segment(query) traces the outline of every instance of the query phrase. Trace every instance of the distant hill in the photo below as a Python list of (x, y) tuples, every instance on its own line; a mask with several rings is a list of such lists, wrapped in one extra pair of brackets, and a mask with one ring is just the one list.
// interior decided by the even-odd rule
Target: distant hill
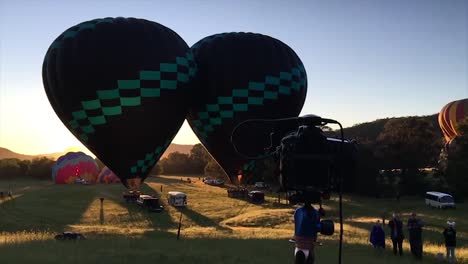
[[(371, 142), (375, 142), (380, 133), (383, 131), (385, 125), (389, 120), (396, 119), (404, 119), (409, 117), (394, 117), (390, 118), (380, 119), (370, 122), (355, 125), (351, 127), (344, 128), (344, 132), (345, 138), (352, 139), (356, 139), (362, 142), (370, 141)], [(425, 119), (433, 125), (434, 131), (442, 137), (443, 136), (440, 128), (438, 124), (438, 114), (434, 114), (427, 116), (419, 116), (419, 118)]]
[[(72, 149), (68, 148), (66, 151), (62, 152), (58, 152), (45, 154), (31, 155), (27, 155), (14, 152), (6, 148), (4, 148), (0, 147), (0, 159), (16, 158), (22, 160), (31, 160), (35, 158), (44, 157), (46, 157), (55, 160), (59, 157), (67, 153), (67, 152)], [(162, 158), (167, 156), (171, 153), (176, 151), (181, 153), (188, 154), (189, 154), (191, 149), (192, 149), (193, 145), (188, 145), (170, 144), (170, 145), (167, 150), (163, 153)], [(76, 151), (78, 150), (74, 150), (72, 151)]]
[(17, 158), (15, 159), (26, 160), (31, 160), (35, 158), (46, 157), (54, 160), (64, 154), (61, 152), (52, 153), (35, 155), (29, 155), (17, 153), (10, 150), (9, 149), (0, 147), (0, 159)]
[[(401, 119), (410, 118), (410, 116), (405, 117), (394, 117), (390, 118), (378, 119), (374, 121), (357, 124), (343, 129), (345, 138), (350, 139), (355, 139), (361, 142), (375, 142), (381, 132), (383, 132), (385, 126), (388, 121), (397, 119)], [(415, 116), (426, 120), (431, 123), (435, 133), (442, 137), (443, 135), (438, 123), (438, 114), (432, 114), (434, 115), (422, 116)], [(339, 130), (335, 130), (331, 131), (326, 131), (326, 135), (335, 136), (339, 136)]]
[(0, 147), (0, 159), (15, 158), (22, 160), (30, 160), (34, 158), (35, 156), (30, 155), (26, 155), (17, 153), (5, 148)]
[(161, 157), (162, 158), (163, 158), (167, 157), (170, 153), (175, 152), (179, 152), (185, 154), (189, 154), (191, 150), (193, 147), (193, 145), (187, 145), (173, 144), (171, 143), (168, 148), (163, 154)]

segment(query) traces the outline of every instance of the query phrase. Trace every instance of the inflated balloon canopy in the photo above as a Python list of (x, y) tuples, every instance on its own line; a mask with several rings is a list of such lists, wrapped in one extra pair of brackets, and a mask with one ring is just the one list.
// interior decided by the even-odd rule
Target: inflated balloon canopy
[(60, 184), (74, 184), (80, 179), (84, 180), (87, 183), (95, 183), (97, 179), (99, 171), (98, 165), (92, 157), (82, 152), (69, 152), (64, 155), (60, 156), (55, 163), (52, 168), (52, 178), (55, 183)]
[[(281, 41), (265, 35), (250, 33), (226, 33), (209, 36), (199, 41), (191, 47), (197, 67), (197, 73), (192, 83), (192, 89), (197, 92), (191, 105), (187, 119), (195, 133), (203, 144), (230, 177), (235, 180), (239, 173), (244, 174), (252, 170), (255, 166), (255, 162), (241, 157), (235, 151), (230, 140), (233, 129), (244, 120), (255, 118), (274, 118), (297, 117), (300, 113), (305, 100), (307, 89), (307, 76), (302, 62), (293, 50)], [(246, 149), (258, 145), (260, 141), (265, 141), (270, 139), (254, 137), (246, 131), (236, 137), (241, 141), (239, 148)]]
[(119, 183), (122, 181), (106, 166), (104, 167), (103, 167), (97, 178), (97, 182), (100, 183), (105, 183), (109, 184), (114, 183)]
[(439, 125), (445, 137), (447, 144), (460, 134), (457, 127), (459, 123), (463, 120), (468, 117), (468, 97), (467, 99), (463, 99), (451, 102), (444, 106), (439, 113), (438, 117)]
[(188, 82), (195, 73), (193, 59), (188, 46), (182, 38), (170, 29), (162, 25), (148, 20), (132, 18), (105, 18), (83, 22), (64, 31), (51, 45), (46, 54), (43, 65), (43, 83), (51, 105), (63, 123), (75, 136), (119, 177), (125, 186), (143, 181), (177, 133), (185, 118), (188, 110)]

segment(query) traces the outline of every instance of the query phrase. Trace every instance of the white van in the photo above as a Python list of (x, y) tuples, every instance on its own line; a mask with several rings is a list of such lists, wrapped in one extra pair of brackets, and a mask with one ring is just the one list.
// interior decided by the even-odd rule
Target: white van
[(171, 205), (177, 207), (183, 207), (187, 206), (187, 196), (186, 194), (182, 192), (170, 191), (167, 196), (168, 202)]
[(455, 208), (455, 204), (453, 196), (450, 195), (445, 193), (430, 191), (431, 192), (426, 192), (425, 199), (425, 201), (426, 205), (438, 208)]

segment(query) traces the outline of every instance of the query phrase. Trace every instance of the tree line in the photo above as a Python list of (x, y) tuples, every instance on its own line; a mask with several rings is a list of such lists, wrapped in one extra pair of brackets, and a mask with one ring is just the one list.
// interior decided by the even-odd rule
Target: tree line
[(43, 180), (47, 179), (51, 179), (52, 171), (52, 167), (55, 163), (55, 161), (51, 159), (44, 157), (28, 160), (20, 160), (15, 158), (7, 159), (0, 159), (0, 180), (12, 180), (22, 178), (29, 178)]
[(443, 191), (451, 193), (461, 199), (468, 191), (468, 128), (468, 118), (460, 124), (458, 130), (461, 134), (456, 141), (456, 148), (452, 147), (447, 153), (445, 146), (445, 141), (437, 122), (437, 115), (431, 116), (382, 119), (370, 124), (363, 124), (348, 128), (347, 135), (351, 135), (356, 139), (358, 151), (357, 156), (357, 166), (353, 188), (354, 192), (371, 195), (380, 196), (423, 195), (426, 190)]
[[(457, 138), (456, 145), (448, 154), (444, 149), (445, 142), (437, 123), (436, 115), (423, 117), (388, 118), (353, 126), (345, 129), (345, 137), (355, 140), (356, 152), (353, 158), (353, 166), (347, 166), (344, 175), (345, 191), (355, 193), (384, 197), (392, 196), (424, 194), (426, 190), (434, 190), (450, 192), (459, 197), (468, 192), (468, 119), (461, 123), (458, 130), (463, 134)], [(197, 174), (220, 178), (226, 181), (227, 177), (222, 169), (201, 144), (195, 144), (188, 154), (177, 152), (170, 153), (166, 158), (162, 158), (153, 169), (150, 174), (155, 175), (163, 174), (172, 175)], [(55, 161), (44, 157), (31, 160), (6, 159), (0, 160), (0, 179), (14, 179), (24, 177), (39, 179), (51, 179), (51, 170)], [(254, 168), (244, 183), (252, 183), (256, 181), (264, 181), (274, 184), (278, 184), (278, 160), (271, 157), (266, 159), (256, 161)], [(337, 132), (330, 129), (325, 129), (325, 133), (331, 136), (338, 136)], [(96, 160), (101, 169), (104, 165), (100, 161)]]

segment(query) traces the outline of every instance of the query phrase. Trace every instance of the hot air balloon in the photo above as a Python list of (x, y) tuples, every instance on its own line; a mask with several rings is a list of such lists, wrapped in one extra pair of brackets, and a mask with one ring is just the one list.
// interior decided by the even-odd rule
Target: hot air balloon
[(97, 181), (99, 183), (106, 183), (110, 184), (111, 183), (119, 183), (121, 182), (119, 178), (107, 167), (106, 166), (102, 168), (102, 169), (98, 176)]
[(449, 103), (443, 107), (438, 116), (439, 125), (443, 133), (447, 143), (447, 147), (458, 135), (459, 137), (460, 133), (457, 129), (458, 124), (463, 120), (468, 117), (468, 99), (464, 99), (455, 101)]
[(125, 186), (137, 189), (153, 167), (178, 131), (184, 120), (187, 113), (188, 83), (195, 70), (191, 53), (188, 46), (182, 38), (169, 28), (155, 22), (134, 18), (103, 18), (81, 23), (66, 30), (52, 43), (47, 52), (43, 64), (43, 83), (50, 102), (57, 115), (65, 125), (76, 137), (120, 178)]
[(95, 183), (98, 175), (99, 169), (97, 164), (94, 159), (90, 156), (82, 152), (69, 152), (64, 155), (58, 158), (58, 159), (52, 168), (52, 177), (54, 182), (58, 184), (73, 184), (79, 181), (87, 183)]
[[(282, 42), (274, 38), (264, 35), (252, 33), (225, 33), (209, 36), (199, 41), (191, 48), (197, 68), (197, 73), (192, 82), (192, 89), (197, 92), (192, 101), (187, 119), (191, 127), (202, 143), (231, 179), (235, 183), (237, 174), (245, 175), (250, 173), (255, 166), (255, 162), (241, 157), (235, 151), (230, 141), (232, 131), (242, 121), (254, 118), (274, 118), (297, 117), (301, 110), (305, 100), (307, 85), (307, 79), (304, 67), (300, 59), (292, 49)], [(245, 149), (256, 144), (261, 138), (252, 137), (248, 132), (237, 136), (242, 139), (240, 148)]]

